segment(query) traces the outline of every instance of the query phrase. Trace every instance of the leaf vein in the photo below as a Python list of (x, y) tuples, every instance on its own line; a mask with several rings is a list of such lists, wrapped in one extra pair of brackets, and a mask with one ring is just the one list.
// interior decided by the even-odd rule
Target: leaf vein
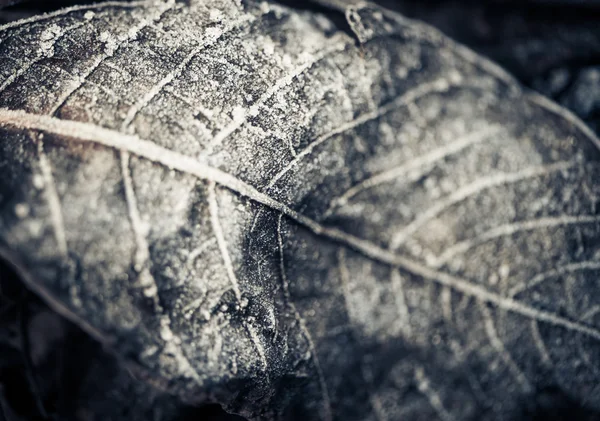
[(532, 333), (532, 337), (535, 345), (542, 359), (543, 364), (547, 367), (551, 367), (553, 366), (551, 357), (545, 345), (540, 333), (538, 323), (535, 319), (530, 321), (530, 326)]
[(379, 118), (428, 94), (436, 92), (444, 92), (452, 87), (454, 82), (443, 78), (431, 82), (423, 84), (409, 91), (388, 103), (351, 121), (345, 123), (339, 127), (319, 137), (298, 153), (296, 157), (291, 161), (268, 182), (266, 186), (266, 190), (270, 189), (288, 172), (297, 165), (306, 157), (310, 155), (317, 147), (336, 136), (347, 132)]
[(412, 329), (410, 321), (410, 314), (404, 289), (402, 276), (398, 270), (392, 267), (391, 270), (391, 284), (394, 291), (395, 292), (394, 297), (402, 326), (402, 330), (409, 339), (412, 335)]
[(451, 288), (464, 294), (495, 305), (500, 308), (533, 319), (580, 333), (600, 341), (600, 331), (588, 325), (545, 311), (537, 309), (508, 297), (501, 296), (463, 278), (430, 268), (410, 258), (383, 248), (367, 240), (359, 238), (338, 229), (324, 226), (265, 194), (234, 176), (212, 167), (196, 159), (162, 147), (154, 143), (132, 135), (128, 135), (87, 123), (72, 121), (0, 108), (0, 127), (9, 127), (24, 130), (39, 130), (54, 134), (81, 143), (92, 143), (119, 150), (124, 150), (158, 164), (201, 179), (214, 182), (265, 206), (280, 212), (317, 235), (345, 245), (376, 261), (400, 268), (414, 275)]
[[(242, 296), (237, 278), (230, 255), (228, 251), (224, 233), (219, 218), (219, 207), (216, 192), (216, 182), (210, 180), (208, 188), (208, 200), (211, 223), (224, 264), (226, 271), (237, 301), (241, 302)], [(244, 326), (248, 333), (259, 355), (263, 368), (266, 373), (268, 365), (265, 350), (263, 345), (260, 341), (254, 327), (244, 321)]]
[(578, 271), (592, 270), (600, 270), (600, 261), (582, 261), (579, 262), (563, 265), (546, 272), (540, 273), (535, 276), (528, 281), (515, 286), (508, 291), (508, 296), (513, 298), (534, 287), (537, 286), (554, 277)]
[[(131, 226), (134, 235), (136, 246), (136, 252), (134, 256), (134, 268), (138, 275), (138, 281), (143, 290), (145, 296), (152, 299), (155, 308), (161, 318), (161, 337), (167, 342), (166, 346), (168, 353), (172, 354), (175, 358), (183, 375), (189, 376), (198, 384), (202, 384), (203, 382), (200, 376), (182, 350), (180, 346), (182, 340), (171, 329), (172, 322), (169, 313), (164, 311), (160, 302), (158, 295), (158, 287), (156, 281), (149, 268), (150, 259), (149, 246), (144, 232), (143, 223), (139, 211), (137, 200), (129, 167), (130, 163), (130, 154), (126, 151), (120, 151), (121, 170), (124, 186), (126, 203), (128, 209)], [(176, 337), (176, 342), (171, 342), (173, 337)]]
[(289, 289), (289, 280), (286, 273), (283, 250), (284, 250), (282, 235), (282, 214), (280, 214), (278, 220), (277, 230), (279, 254), (279, 260), (284, 296), (294, 315), (309, 345), (312, 360), (316, 369), (320, 388), (321, 390), (325, 415), (324, 419), (328, 421), (333, 420), (331, 404), (328, 387), (325, 378), (323, 370), (319, 359), (314, 341), (310, 332), (307, 327), (304, 319), (299, 312), (291, 297)]
[[(338, 252), (338, 256), (339, 272), (340, 276), (342, 293), (344, 300), (344, 305), (349, 321), (349, 326), (356, 326), (357, 324), (352, 315), (350, 304), (351, 292), (349, 289), (350, 275), (346, 263), (346, 253), (344, 248), (340, 248)], [(382, 407), (380, 399), (374, 392), (374, 385), (372, 381), (372, 376), (368, 376), (368, 371), (364, 359), (361, 353), (360, 362), (360, 368), (361, 374), (365, 383), (367, 392), (372, 409), (378, 421), (382, 421), (385, 417), (381, 410)], [(355, 329), (351, 328), (351, 333), (355, 338), (356, 336)], [(360, 344), (361, 342), (356, 338), (355, 341)]]
[(389, 170), (378, 173), (354, 186), (347, 190), (341, 195), (333, 199), (328, 209), (324, 215), (325, 218), (335, 211), (337, 207), (345, 205), (349, 200), (361, 192), (394, 180), (400, 176), (409, 173), (409, 177), (405, 181), (413, 181), (418, 179), (428, 172), (429, 166), (446, 158), (451, 155), (461, 151), (468, 147), (481, 142), (486, 139), (500, 132), (503, 128), (496, 126), (491, 126), (484, 129), (462, 137), (455, 141), (433, 150), (421, 156), (410, 159), (400, 165)]
[(479, 179), (459, 189), (435, 203), (429, 208), (421, 212), (417, 218), (400, 230), (394, 234), (390, 243), (390, 249), (396, 250), (413, 234), (426, 223), (439, 215), (450, 207), (467, 199), (485, 190), (495, 187), (517, 183), (529, 179), (542, 176), (556, 172), (570, 169), (581, 163), (575, 160), (571, 161), (561, 161), (546, 165), (530, 167), (524, 169), (513, 173), (505, 173), (501, 172), (485, 177)]
[[(53, 174), (51, 164), (44, 150), (43, 133), (37, 136), (37, 148), (39, 164), (44, 182), (44, 191), (49, 209), (55, 237), (59, 253), (63, 256), (67, 256), (68, 250), (64, 220), (59, 196)], [(35, 136), (31, 135), (32, 139)]]
[(416, 367), (414, 373), (415, 379), (417, 383), (417, 388), (427, 399), (442, 421), (455, 421), (455, 417), (446, 409), (438, 393), (433, 389), (431, 387), (430, 381), (427, 376), (423, 368), (424, 367)]
[(492, 316), (488, 308), (486, 303), (480, 302), (479, 305), (483, 317), (484, 327), (489, 340), (492, 346), (496, 351), (521, 389), (526, 394), (530, 394), (533, 390), (533, 389), (529, 381), (523, 372), (515, 362), (497, 333)]
[(224, 31), (220, 31), (217, 35), (196, 46), (176, 68), (170, 72), (153, 87), (129, 109), (123, 122), (123, 126), (126, 127), (130, 125), (141, 110), (146, 106), (163, 90), (165, 86), (169, 84), (183, 73), (192, 60), (203, 50), (213, 45), (227, 33), (237, 28), (244, 23), (254, 20), (256, 18), (245, 15), (244, 17), (227, 26)]
[(106, 48), (104, 53), (96, 58), (91, 66), (80, 76), (72, 82), (70, 87), (61, 95), (57, 103), (49, 114), (54, 115), (68, 100), (75, 92), (81, 88), (92, 73), (101, 66), (104, 61), (110, 57), (114, 56), (115, 52), (123, 46), (125, 42), (134, 39), (139, 33), (141, 31), (153, 23), (159, 21), (164, 14), (175, 7), (175, 2), (170, 0), (162, 7), (157, 15), (153, 17), (150, 21), (144, 20), (135, 27), (131, 28), (126, 37), (112, 48)]
[(588, 215), (576, 216), (545, 217), (532, 220), (520, 221), (499, 226), (491, 229), (477, 236), (477, 237), (460, 242), (446, 249), (439, 257), (432, 261), (431, 265), (437, 268), (442, 266), (459, 253), (463, 253), (471, 249), (488, 241), (498, 238), (508, 236), (525, 231), (530, 231), (542, 228), (547, 228), (572, 225), (596, 223), (600, 222), (600, 216)]
[(216, 134), (209, 145), (206, 154), (210, 154), (214, 147), (223, 143), (228, 137), (245, 124), (247, 123), (249, 117), (257, 115), (263, 104), (274, 95), (281, 90), (287, 87), (299, 76), (310, 69), (316, 64), (333, 54), (345, 50), (350, 44), (347, 42), (340, 42), (340, 37), (336, 37), (330, 41), (333, 46), (325, 49), (306, 62), (300, 65), (278, 80), (249, 108), (245, 110), (236, 118), (235, 116), (229, 125)]

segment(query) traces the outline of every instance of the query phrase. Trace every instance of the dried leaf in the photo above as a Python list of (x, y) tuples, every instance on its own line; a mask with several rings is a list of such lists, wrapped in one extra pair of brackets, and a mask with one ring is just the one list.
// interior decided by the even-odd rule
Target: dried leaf
[[(57, 420), (114, 421), (194, 421), (199, 419), (209, 421), (240, 421), (237, 417), (225, 414), (218, 406), (186, 407), (175, 397), (159, 391), (147, 384), (137, 380), (112, 356), (79, 328), (53, 312), (36, 297), (26, 292), (25, 288), (10, 269), (2, 265), (0, 273), (0, 419), (9, 421), (49, 419)], [(30, 367), (24, 367), (28, 354)], [(30, 339), (25, 347), (25, 335)]]
[(16, 267), (24, 281), (50, 304), (116, 352), (142, 378), (192, 403), (219, 402), (232, 411), (257, 419), (422, 420), (512, 419), (537, 391), (553, 387), (587, 405), (600, 410), (599, 359), (600, 184), (598, 138), (563, 108), (522, 89), (500, 69), (426, 26), (367, 4), (347, 9), (350, 35), (326, 16), (256, 1), (210, 0), (205, 1), (110, 3), (75, 8), (0, 27), (0, 255)]
[[(481, 54), (490, 58), (508, 70), (522, 83), (551, 98), (572, 111), (598, 133), (597, 90), (596, 69), (600, 56), (600, 31), (597, 23), (600, 18), (599, 2), (590, 1), (541, 1), (530, 0), (517, 3), (493, 1), (467, 2), (460, 0), (438, 0), (425, 2), (413, 0), (376, 0), (377, 3), (410, 17), (422, 20), (434, 26), (452, 38), (474, 49)], [(331, 7), (341, 8), (345, 4), (357, 3), (353, 0), (321, 0)]]

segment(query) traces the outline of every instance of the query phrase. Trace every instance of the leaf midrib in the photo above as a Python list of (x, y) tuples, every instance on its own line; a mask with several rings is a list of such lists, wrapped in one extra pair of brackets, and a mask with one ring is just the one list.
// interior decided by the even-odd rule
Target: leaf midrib
[(582, 323), (570, 320), (547, 311), (542, 311), (511, 298), (503, 297), (465, 279), (430, 268), (412, 259), (385, 249), (369, 241), (352, 235), (338, 229), (325, 226), (261, 192), (254, 187), (234, 176), (193, 158), (160, 146), (153, 142), (92, 124), (68, 120), (62, 120), (54, 117), (0, 108), (0, 127), (22, 130), (35, 130), (55, 135), (80, 143), (92, 143), (120, 151), (124, 151), (174, 170), (191, 175), (204, 180), (216, 183), (230, 190), (281, 213), (308, 229), (317, 235), (347, 246), (375, 261), (402, 269), (417, 276), (450, 288), (484, 302), (490, 303), (504, 310), (519, 314), (528, 318), (561, 327), (593, 338), (600, 341), (600, 331)]

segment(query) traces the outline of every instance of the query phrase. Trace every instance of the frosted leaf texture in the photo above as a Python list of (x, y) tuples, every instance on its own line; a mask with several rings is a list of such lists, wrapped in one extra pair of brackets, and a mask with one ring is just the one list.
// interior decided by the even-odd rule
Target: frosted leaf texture
[(429, 27), (367, 4), (351, 6), (345, 13), (350, 32), (326, 16), (268, 2), (207, 0), (115, 2), (77, 7), (0, 26), (0, 255), (16, 267), (25, 282), (51, 305), (114, 351), (140, 378), (191, 403), (216, 402), (251, 419), (380, 420), (511, 420), (523, 401), (546, 387), (556, 387), (587, 405), (600, 410), (600, 153), (596, 136), (566, 110), (522, 89), (500, 69)]

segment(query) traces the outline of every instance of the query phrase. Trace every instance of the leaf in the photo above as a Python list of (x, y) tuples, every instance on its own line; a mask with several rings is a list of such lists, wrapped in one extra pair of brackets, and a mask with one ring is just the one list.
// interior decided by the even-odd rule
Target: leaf
[[(598, 134), (599, 121), (597, 109), (597, 66), (600, 56), (600, 34), (597, 23), (600, 16), (599, 2), (590, 1), (573, 2), (569, 1), (525, 1), (517, 3), (501, 2), (460, 2), (449, 0), (438, 0), (431, 2), (408, 0), (377, 0), (376, 3), (412, 18), (422, 20), (434, 26), (452, 38), (470, 47), (504, 67), (526, 86), (534, 89), (571, 110)], [(330, 7), (339, 8), (357, 2), (353, 0), (321, 0)]]
[[(572, 111), (594, 129), (598, 126), (596, 113), (593, 108), (597, 97), (594, 92), (596, 84), (594, 74), (600, 55), (600, 34), (597, 23), (600, 16), (599, 3), (584, 1), (580, 2), (562, 1), (525, 1), (517, 3), (499, 2), (458, 2), (450, 0), (438, 0), (431, 2), (408, 0), (377, 0), (377, 3), (410, 17), (422, 20), (434, 26), (452, 38), (470, 47), (506, 68), (523, 84), (534, 89), (551, 98)], [(342, 4), (328, 4), (340, 8), (345, 4), (351, 4), (354, 0), (340, 0)]]
[[(157, 390), (147, 383), (134, 379), (121, 363), (80, 329), (53, 312), (36, 297), (26, 292), (25, 288), (12, 271), (3, 265), (0, 270), (0, 356), (0, 419), (12, 421), (41, 419), (134, 421), (161, 420), (191, 421), (200, 419), (214, 421), (234, 421), (240, 418), (224, 414), (218, 406), (207, 406), (199, 408), (186, 407), (176, 397)], [(29, 355), (30, 374), (24, 368), (24, 354)], [(33, 378), (35, 383), (33, 389), (30, 383)], [(26, 336), (30, 341), (23, 341)]]
[(600, 410), (598, 273), (600, 269), (599, 139), (569, 112), (520, 87), (499, 68), (426, 26), (374, 6), (360, 5), (346, 10), (352, 35), (335, 26), (333, 18), (265, 2), (212, 0), (186, 3), (166, 2), (109, 3), (75, 8), (0, 27), (0, 169), (0, 255), (13, 265), (31, 289), (117, 354), (142, 379), (191, 403), (217, 402), (252, 419), (392, 420), (513, 419), (537, 392), (553, 387), (595, 409)]

